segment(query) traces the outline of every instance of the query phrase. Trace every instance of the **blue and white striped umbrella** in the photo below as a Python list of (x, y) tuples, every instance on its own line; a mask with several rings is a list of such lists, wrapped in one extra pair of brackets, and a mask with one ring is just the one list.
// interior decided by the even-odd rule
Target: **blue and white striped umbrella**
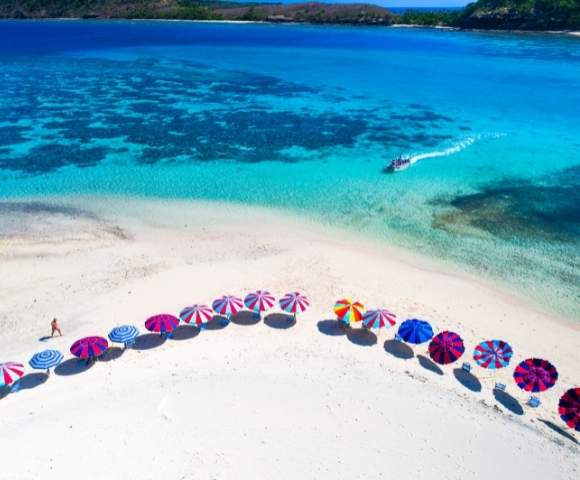
[(122, 326), (116, 327), (111, 330), (108, 336), (112, 342), (121, 343), (126, 343), (130, 342), (136, 338), (139, 334), (138, 330), (135, 326), (129, 325), (124, 325)]
[(29, 364), (33, 369), (43, 370), (47, 370), (58, 365), (62, 362), (63, 358), (63, 354), (56, 350), (52, 350), (48, 349), (37, 353), (30, 359)]

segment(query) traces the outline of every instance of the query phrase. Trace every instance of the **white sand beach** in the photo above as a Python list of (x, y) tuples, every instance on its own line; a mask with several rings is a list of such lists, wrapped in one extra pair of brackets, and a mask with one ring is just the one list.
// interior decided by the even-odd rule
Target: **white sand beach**
[[(265, 287), (277, 296), (296, 289), (308, 294), (312, 307), (290, 326), (281, 315), (247, 326), (243, 320), (219, 330), (182, 330), (178, 336), (150, 349), (128, 350), (118, 358), (97, 362), (84, 372), (73, 361), (46, 380), (39, 374), (0, 400), (0, 479), (147, 479), (381, 479), (474, 479), (495, 477), (537, 479), (578, 479), (580, 470), (578, 436), (559, 419), (556, 405), (562, 392), (580, 383), (580, 323), (547, 315), (479, 280), (409, 254), (342, 232), (267, 210), (222, 204), (89, 198), (29, 204), (1, 204), (0, 213), (0, 360), (27, 363), (32, 354), (45, 348), (59, 348), (69, 359), (69, 347), (78, 337), (107, 334), (113, 326), (129, 323), (144, 331), (143, 320), (156, 313), (178, 313), (186, 304), (207, 303), (226, 293), (241, 295)], [(495, 375), (473, 366), (482, 388), (453, 373), (458, 364), (432, 371), (425, 345), (415, 347), (412, 359), (392, 343), (394, 328), (378, 334), (378, 339), (355, 332), (344, 335), (333, 322), (332, 305), (342, 296), (353, 296), (369, 307), (388, 307), (402, 319), (416, 316), (430, 321), (436, 331), (453, 330), (463, 335), (469, 358), (476, 343), (497, 337), (509, 341), (516, 351), (510, 368)], [(553, 389), (540, 395), (543, 404), (536, 410), (524, 405), (529, 395), (518, 389), (510, 376), (516, 363), (533, 355), (555, 363), (561, 376)], [(58, 317), (65, 336), (42, 341), (53, 315)], [(492, 388), (496, 380), (507, 383), (507, 393), (517, 400), (495, 399)]]

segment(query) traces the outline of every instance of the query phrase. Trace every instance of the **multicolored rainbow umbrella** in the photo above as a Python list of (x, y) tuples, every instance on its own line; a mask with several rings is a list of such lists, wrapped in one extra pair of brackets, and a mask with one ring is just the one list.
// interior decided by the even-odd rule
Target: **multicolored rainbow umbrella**
[(350, 323), (361, 321), (364, 313), (365, 312), (365, 308), (363, 304), (357, 301), (353, 301), (352, 299), (346, 298), (337, 301), (334, 306), (334, 312), (339, 320), (340, 320), (347, 324), (352, 324)]
[(213, 312), (211, 308), (205, 305), (199, 304), (195, 304), (184, 308), (180, 313), (180, 320), (188, 324), (192, 324), (196, 326), (201, 326), (207, 324), (211, 319), (213, 315)]
[(82, 338), (73, 343), (70, 349), (70, 352), (77, 357), (81, 359), (87, 359), (101, 356), (108, 348), (108, 342), (104, 337), (97, 336), (88, 337)]
[(384, 327), (388, 325), (393, 327), (396, 323), (397, 318), (395, 314), (385, 309), (376, 309), (374, 310), (369, 310), (364, 313), (362, 319), (363, 325), (367, 328), (375, 329), (379, 329)]
[(57, 350), (44, 350), (33, 355), (29, 362), (30, 368), (41, 370), (47, 370), (60, 364), (64, 358), (62, 353)]
[(429, 345), (429, 356), (437, 363), (444, 365), (452, 363), (459, 359), (463, 355), (465, 348), (462, 338), (456, 333), (448, 331), (444, 331), (434, 336)]
[(121, 343), (125, 344), (132, 343), (139, 334), (138, 330), (135, 326), (129, 325), (123, 325), (114, 328), (109, 332), (108, 337), (111, 342)]
[(507, 342), (500, 340), (486, 340), (477, 345), (474, 350), (473, 357), (475, 362), (481, 367), (489, 369), (498, 369), (506, 367), (510, 362), (513, 355), (513, 349)]
[(566, 391), (559, 401), (559, 406), (558, 411), (560, 416), (567, 426), (577, 431), (580, 431), (580, 386), (575, 388), (572, 388)]
[(558, 378), (558, 373), (555, 367), (549, 361), (535, 358), (530, 358), (519, 363), (514, 370), (514, 379), (520, 388), (528, 392), (542, 392), (554, 386)]
[(179, 324), (179, 319), (171, 314), (159, 314), (149, 318), (145, 321), (145, 325), (146, 329), (150, 331), (155, 333), (166, 334), (171, 333)]
[(310, 302), (308, 298), (304, 295), (299, 292), (292, 292), (285, 295), (279, 300), (279, 304), (282, 310), (286, 312), (291, 313), (295, 315), (303, 312), (310, 306)]
[(4, 363), (0, 363), (0, 386), (9, 386), (24, 375), (24, 365), (19, 363), (13, 362), (8, 362)]
[(420, 344), (430, 340), (433, 336), (433, 331), (431, 325), (426, 321), (418, 319), (407, 319), (400, 326), (398, 332), (399, 337), (405, 342), (415, 344)]
[(249, 293), (244, 300), (245, 306), (249, 309), (257, 313), (264, 312), (270, 309), (274, 306), (275, 302), (275, 298), (270, 292), (263, 290), (258, 290), (255, 292)]
[(244, 307), (243, 303), (241, 299), (237, 297), (229, 295), (225, 295), (219, 299), (213, 300), (212, 307), (215, 312), (221, 315), (228, 317), (235, 315)]

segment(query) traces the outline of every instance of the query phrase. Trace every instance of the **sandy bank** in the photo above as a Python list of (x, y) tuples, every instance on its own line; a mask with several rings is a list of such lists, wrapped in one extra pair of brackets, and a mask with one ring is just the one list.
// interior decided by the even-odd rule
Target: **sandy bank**
[[(568, 388), (578, 384), (580, 333), (578, 326), (543, 314), (473, 279), (439, 271), (431, 265), (346, 234), (263, 210), (216, 204), (110, 200), (55, 203), (48, 209), (41, 204), (20, 215), (27, 228), (0, 238), (2, 309), (0, 313), (0, 360), (27, 361), (32, 353), (48, 346), (67, 352), (72, 340), (88, 334), (105, 334), (116, 324), (133, 323), (142, 329), (144, 319), (153, 313), (176, 312), (189, 303), (207, 302), (224, 293), (244, 294), (256, 288), (269, 288), (276, 296), (297, 288), (310, 296), (313, 307), (292, 326), (276, 317), (250, 325), (232, 323), (224, 329), (205, 331), (147, 349), (126, 351), (121, 357), (80, 372), (71, 362), (64, 373), (0, 399), (0, 446), (4, 452), (2, 474), (11, 479), (72, 478), (87, 467), (93, 478), (348, 478), (486, 478), (500, 475), (521, 478), (575, 479), (580, 465), (578, 444), (553, 428), (565, 427), (556, 415), (557, 398)], [(543, 405), (535, 412), (524, 405), (526, 397), (510, 379), (511, 369), (491, 378), (487, 372), (476, 371), (482, 390), (446, 367), (437, 372), (424, 358), (426, 347), (417, 347), (409, 359), (391, 345), (392, 330), (375, 337), (337, 331), (330, 309), (336, 298), (353, 294), (369, 307), (385, 305), (402, 317), (416, 316), (430, 320), (436, 328), (460, 331), (470, 351), (479, 340), (498, 337), (511, 341), (515, 351), (514, 363), (532, 355), (548, 358), (560, 369), (559, 383), (542, 397)], [(66, 336), (39, 343), (53, 314), (59, 317)], [(491, 389), (495, 380), (505, 380), (514, 399), (494, 398)], [(51, 228), (36, 228), (41, 217)]]

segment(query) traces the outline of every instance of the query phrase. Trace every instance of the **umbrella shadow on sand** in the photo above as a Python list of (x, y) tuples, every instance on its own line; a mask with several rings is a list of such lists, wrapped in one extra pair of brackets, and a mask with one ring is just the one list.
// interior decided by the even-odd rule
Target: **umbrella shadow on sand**
[(317, 327), (320, 332), (326, 335), (331, 336), (342, 336), (346, 334), (346, 329), (343, 322), (333, 319), (326, 320), (322, 320), (317, 323)]
[(0, 400), (4, 398), (10, 394), (11, 390), (9, 386), (8, 386), (2, 385), (4, 386), (0, 386)]
[(189, 339), (194, 338), (200, 333), (199, 329), (193, 326), (189, 325), (179, 325), (173, 332), (171, 338), (173, 340), (185, 340)]
[(474, 392), (481, 392), (482, 388), (481, 382), (472, 374), (461, 368), (457, 368), (453, 370), (454, 377), (458, 380), (459, 384), (460, 383), (466, 388)]
[(219, 315), (214, 315), (210, 320), (205, 326), (204, 330), (221, 330), (225, 328), (229, 325), (229, 321), (226, 317)]
[(524, 411), (520, 403), (515, 398), (504, 391), (494, 389), (493, 393), (496, 400), (500, 404), (509, 411), (516, 415), (523, 415)]
[(442, 369), (430, 359), (423, 355), (417, 355), (417, 359), (420, 365), (425, 369), (439, 375), (443, 375), (444, 373)]
[(136, 350), (147, 350), (155, 348), (161, 345), (166, 341), (166, 337), (158, 334), (152, 333), (139, 335), (135, 338), (135, 342), (132, 348)]
[(568, 432), (561, 427), (548, 420), (540, 419), (538, 420), (556, 433), (557, 433), (565, 438), (570, 441), (578, 445), (580, 444), (580, 442), (576, 439), (574, 435)]
[(378, 339), (375, 333), (370, 330), (363, 328), (351, 329), (353, 328), (347, 328), (346, 333), (347, 339), (352, 343), (356, 345), (363, 346), (372, 346), (377, 344)]
[(56, 375), (65, 376), (69, 376), (79, 374), (84, 372), (88, 370), (96, 363), (92, 361), (90, 362), (76, 358), (72, 358), (65, 361), (58, 365), (54, 370)]
[(39, 373), (32, 373), (24, 376), (16, 382), (17, 386), (17, 389), (21, 390), (26, 389), (32, 389), (36, 387), (41, 385), (47, 381), (49, 377), (46, 373), (42, 373), (38, 372)]
[(264, 319), (264, 324), (271, 328), (278, 329), (287, 329), (292, 327), (296, 325), (296, 321), (294, 316), (286, 314), (280, 313), (272, 313), (267, 315)]
[(99, 361), (103, 361), (106, 362), (115, 360), (119, 358), (124, 354), (125, 350), (125, 349), (118, 347), (110, 347), (99, 357)]
[(401, 359), (408, 360), (414, 357), (414, 353), (412, 349), (406, 343), (395, 340), (386, 340), (384, 343), (384, 350), (395, 357)]
[(252, 311), (246, 310), (241, 310), (236, 314), (231, 317), (231, 322), (237, 325), (245, 326), (249, 326), (258, 324), (261, 320), (261, 316)]

